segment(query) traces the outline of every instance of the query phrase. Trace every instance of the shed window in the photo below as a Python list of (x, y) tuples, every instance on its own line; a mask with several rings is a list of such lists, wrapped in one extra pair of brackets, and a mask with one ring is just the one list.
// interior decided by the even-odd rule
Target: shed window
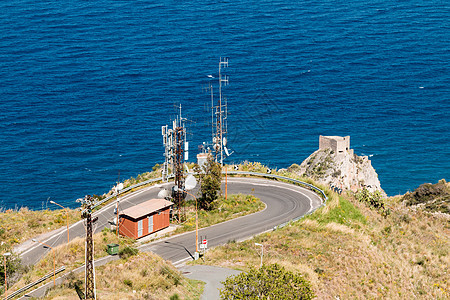
[(153, 231), (153, 215), (152, 215), (148, 217), (148, 233), (152, 233)]
[(138, 237), (141, 237), (143, 234), (143, 221), (142, 219), (138, 221)]

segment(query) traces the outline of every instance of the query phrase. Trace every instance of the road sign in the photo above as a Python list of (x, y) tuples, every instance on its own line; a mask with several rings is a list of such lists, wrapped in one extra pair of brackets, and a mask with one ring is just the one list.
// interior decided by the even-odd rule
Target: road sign
[(206, 249), (207, 247), (207, 240), (205, 239), (203, 239), (201, 244), (200, 245), (201, 250), (202, 249)]

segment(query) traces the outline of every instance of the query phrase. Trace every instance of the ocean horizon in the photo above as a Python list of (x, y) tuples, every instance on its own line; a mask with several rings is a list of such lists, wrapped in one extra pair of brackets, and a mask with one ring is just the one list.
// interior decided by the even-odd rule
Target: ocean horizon
[(154, 165), (163, 162), (161, 126), (172, 123), (180, 104), (187, 120), (190, 162), (194, 162), (200, 144), (211, 140), (210, 98), (205, 89), (211, 81), (208, 75), (217, 77), (220, 57), (228, 57), (229, 84), (222, 91), (228, 102), (228, 146), (234, 153), (224, 161), (228, 164), (257, 161), (271, 168), (285, 168), (294, 163), (299, 164), (319, 147), (319, 135), (350, 136), (350, 145), (357, 155), (368, 155), (384, 189), (390, 197), (413, 190), (421, 184), (450, 178), (450, 160), (450, 4), (438, 0), (424, 1), (412, 0), (395, 3), (383, 1), (350, 1), (339, 5), (333, 2), (245, 1), (237, 3), (222, 1), (168, 3), (101, 1), (77, 2), (63, 0), (56, 3), (45, 1), (14, 0), (0, 3), (0, 187), (0, 207), (5, 209), (26, 206), (32, 209), (51, 208), (50, 200), (72, 208), (77, 207), (76, 199), (88, 194), (104, 194), (119, 180), (123, 180), (151, 170)]

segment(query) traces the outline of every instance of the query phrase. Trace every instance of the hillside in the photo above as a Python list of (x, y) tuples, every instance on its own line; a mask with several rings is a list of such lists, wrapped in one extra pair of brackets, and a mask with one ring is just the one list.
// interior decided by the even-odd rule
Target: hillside
[[(254, 242), (264, 244), (264, 264), (277, 263), (294, 272), (299, 272), (310, 282), (316, 295), (321, 299), (383, 298), (392, 299), (450, 299), (450, 276), (447, 270), (450, 263), (449, 253), (450, 245), (450, 217), (446, 210), (449, 206), (449, 183), (442, 180), (436, 184), (424, 184), (415, 191), (402, 197), (380, 198), (378, 193), (367, 192), (356, 194), (347, 191), (339, 195), (327, 186), (322, 186), (329, 198), (328, 204), (300, 221), (290, 223), (285, 227), (256, 237), (243, 243), (230, 242), (226, 245), (208, 251), (202, 263), (239, 269), (246, 271), (260, 264), (260, 249)], [(104, 299), (112, 299), (120, 294), (121, 299), (169, 299), (196, 299), (201, 291), (201, 284), (187, 280), (175, 269), (157, 257), (142, 252), (98, 268), (98, 278), (109, 278), (98, 283), (98, 288)], [(57, 265), (69, 265), (73, 268), (83, 263), (83, 239), (76, 239), (68, 246), (59, 246), (56, 251)], [(20, 287), (51, 271), (51, 255), (47, 255), (40, 263), (26, 273), (12, 289)], [(124, 246), (132, 246), (133, 241), (125, 239), (116, 240), (115, 235), (107, 230), (95, 236), (96, 257), (105, 255), (106, 243), (116, 242)], [(74, 288), (82, 278), (78, 275), (70, 278), (64, 285), (49, 292), (48, 297), (52, 299), (76, 299)], [(238, 167), (243, 170), (263, 172), (268, 169), (259, 163), (247, 163)], [(16, 222), (28, 226), (25, 215), (28, 211), (16, 212)], [(303, 180), (309, 180), (285, 170), (280, 175)], [(57, 211), (54, 218), (63, 217), (62, 212)], [(192, 223), (186, 222), (187, 230), (192, 229)], [(357, 199), (373, 199), (362, 203)], [(254, 199), (242, 197), (249, 201), (253, 203)], [(231, 213), (227, 210), (218, 213)]]
[(417, 207), (421, 207), (429, 211), (434, 212), (439, 212), (443, 213), (450, 214), (450, 183), (448, 183), (443, 179), (436, 184), (426, 183), (421, 185), (414, 191), (412, 193), (408, 193), (403, 196), (402, 199), (406, 205), (413, 208)]
[(260, 263), (260, 249), (254, 242), (264, 244), (264, 264), (277, 263), (289, 270), (302, 273), (311, 283), (314, 290), (319, 299), (370, 299), (374, 298), (395, 299), (450, 299), (450, 275), (448, 271), (450, 242), (450, 215), (432, 213), (422, 206), (412, 209), (405, 204), (400, 197), (386, 199), (384, 203), (390, 213), (384, 218), (377, 210), (358, 201), (351, 192), (339, 195), (327, 189), (329, 200), (328, 204), (311, 215), (280, 229), (241, 243), (231, 242), (208, 252), (203, 263), (233, 268), (246, 271)]

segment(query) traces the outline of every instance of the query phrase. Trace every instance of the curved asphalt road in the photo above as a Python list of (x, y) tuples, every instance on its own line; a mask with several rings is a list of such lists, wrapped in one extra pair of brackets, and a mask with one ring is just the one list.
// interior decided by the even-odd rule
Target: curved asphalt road
[[(223, 244), (231, 240), (239, 241), (269, 230), (281, 224), (302, 216), (319, 207), (322, 203), (320, 197), (315, 193), (309, 190), (292, 184), (259, 178), (242, 178), (236, 177), (228, 179), (228, 194), (240, 193), (245, 194), (251, 194), (261, 199), (266, 205), (266, 209), (260, 212), (228, 221), (205, 228), (199, 230), (199, 236), (207, 236), (209, 248)], [(140, 247), (140, 251), (151, 251), (176, 264), (194, 256), (195, 249), (195, 232), (190, 232), (144, 245)], [(150, 199), (156, 198), (160, 188), (155, 185), (141, 190), (121, 198), (120, 205), (120, 211), (127, 208)], [(43, 257), (48, 249), (36, 243), (31, 245), (28, 249), (21, 253), (22, 262), (27, 265), (34, 264)], [(101, 231), (105, 226), (109, 226), (109, 221), (115, 217), (114, 212), (115, 203), (111, 203), (93, 214), (98, 217), (96, 232)], [(65, 243), (67, 239), (67, 232), (64, 230), (57, 234), (41, 241), (53, 247)], [(82, 221), (70, 226), (70, 239), (85, 236), (85, 230)]]
[[(245, 194), (251, 194), (261, 199), (266, 205), (266, 209), (257, 213), (249, 215), (218, 224), (205, 228), (199, 230), (199, 236), (207, 236), (208, 243), (208, 247), (213, 247), (224, 244), (232, 240), (238, 241), (246, 239), (266, 231), (271, 230), (276, 226), (296, 218), (302, 216), (321, 205), (321, 200), (315, 193), (300, 187), (290, 184), (263, 179), (253, 178), (231, 178), (228, 182), (228, 194), (242, 193)], [(176, 264), (188, 259), (193, 258), (195, 250), (195, 231), (183, 234), (141, 246), (139, 250), (146, 251), (151, 251)]]

